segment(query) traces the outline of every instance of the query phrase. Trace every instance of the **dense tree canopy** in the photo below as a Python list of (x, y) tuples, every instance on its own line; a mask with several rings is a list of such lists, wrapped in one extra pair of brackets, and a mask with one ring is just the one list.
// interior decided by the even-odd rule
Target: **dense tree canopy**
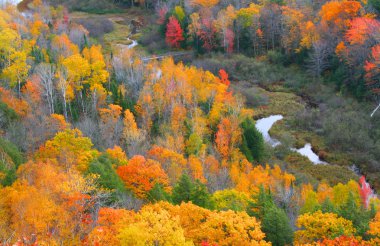
[[(85, 28), (72, 19), (65, 8), (48, 6), (40, 0), (23, 2), (25, 13), (21, 14), (11, 3), (2, 5), (0, 11), (0, 243), (6, 245), (289, 245), (379, 245), (380, 229), (379, 200), (364, 178), (342, 182), (340, 177), (335, 177), (335, 183), (318, 180), (292, 168), (286, 160), (280, 161), (274, 154), (284, 149), (266, 146), (262, 135), (255, 127), (255, 114), (264, 108), (248, 109), (242, 95), (235, 93), (235, 75), (227, 72), (229, 68), (215, 67), (213, 72), (164, 56), (162, 60), (148, 59), (124, 44), (109, 49), (102, 39), (95, 40)], [(156, 6), (164, 40), (171, 49), (194, 49), (197, 53), (220, 52), (227, 58), (235, 52), (241, 52), (278, 65), (290, 62), (305, 62), (308, 71), (317, 77), (347, 70), (344, 82), (350, 89), (365, 88), (365, 93), (379, 94), (380, 70), (379, 21), (374, 9), (379, 9), (376, 1), (342, 1), (297, 3), (285, 1), (243, 1), (193, 0), (188, 2), (160, 1), (128, 1), (130, 5)], [(273, 82), (267, 90), (274, 89), (279, 85)], [(238, 61), (234, 67), (245, 69)]]

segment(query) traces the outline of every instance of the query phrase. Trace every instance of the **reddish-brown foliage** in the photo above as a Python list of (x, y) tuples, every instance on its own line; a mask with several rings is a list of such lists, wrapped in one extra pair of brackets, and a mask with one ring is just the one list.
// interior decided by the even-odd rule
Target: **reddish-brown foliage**
[(166, 36), (166, 43), (170, 46), (175, 48), (179, 48), (180, 44), (180, 42), (184, 40), (183, 33), (183, 31), (180, 25), (180, 24), (176, 18), (172, 16), (172, 17), (169, 18), (169, 21), (167, 25)]

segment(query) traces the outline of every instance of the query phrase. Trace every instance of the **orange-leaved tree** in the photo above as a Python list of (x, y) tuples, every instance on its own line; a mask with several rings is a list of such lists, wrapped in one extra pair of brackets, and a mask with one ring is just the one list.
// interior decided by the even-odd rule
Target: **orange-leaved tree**
[(165, 189), (169, 190), (169, 181), (167, 176), (165, 172), (157, 161), (150, 159), (145, 159), (145, 157), (137, 155), (138, 156), (134, 156), (129, 160), (127, 165), (119, 166), (116, 172), (125, 183), (126, 187), (134, 192), (137, 196), (142, 198), (153, 188), (155, 184), (161, 184)]

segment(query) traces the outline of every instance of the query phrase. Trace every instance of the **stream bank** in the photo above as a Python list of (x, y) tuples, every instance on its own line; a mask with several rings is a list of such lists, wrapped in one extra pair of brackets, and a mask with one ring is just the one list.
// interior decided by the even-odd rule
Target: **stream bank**
[[(271, 115), (268, 117), (262, 118), (257, 120), (255, 125), (258, 131), (262, 133), (265, 142), (274, 148), (277, 146), (282, 145), (280, 141), (271, 137), (269, 132), (273, 125), (278, 121), (279, 121), (285, 118), (281, 115)], [(298, 149), (291, 147), (290, 148), (291, 151), (296, 152), (301, 155), (308, 158), (309, 161), (316, 165), (322, 165), (331, 166), (330, 164), (320, 159), (320, 157), (314, 152), (310, 143), (306, 143), (304, 147)], [(360, 177), (361, 175), (360, 169), (354, 164), (348, 169)], [(370, 188), (370, 184), (364, 179), (364, 185)], [(376, 196), (374, 191), (371, 187), (371, 193), (370, 197)]]

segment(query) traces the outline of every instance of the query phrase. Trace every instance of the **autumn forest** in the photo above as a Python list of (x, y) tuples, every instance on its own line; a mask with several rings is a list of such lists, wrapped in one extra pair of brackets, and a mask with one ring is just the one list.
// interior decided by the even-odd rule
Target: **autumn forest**
[(286, 245), (349, 246), (380, 245), (380, 133), (380, 0), (372, 0), (105, 0), (23, 0), (25, 1), (0, 1), (0, 244), (26, 246), (49, 245), (138, 245), (167, 246), (196, 245), (203, 246)]

